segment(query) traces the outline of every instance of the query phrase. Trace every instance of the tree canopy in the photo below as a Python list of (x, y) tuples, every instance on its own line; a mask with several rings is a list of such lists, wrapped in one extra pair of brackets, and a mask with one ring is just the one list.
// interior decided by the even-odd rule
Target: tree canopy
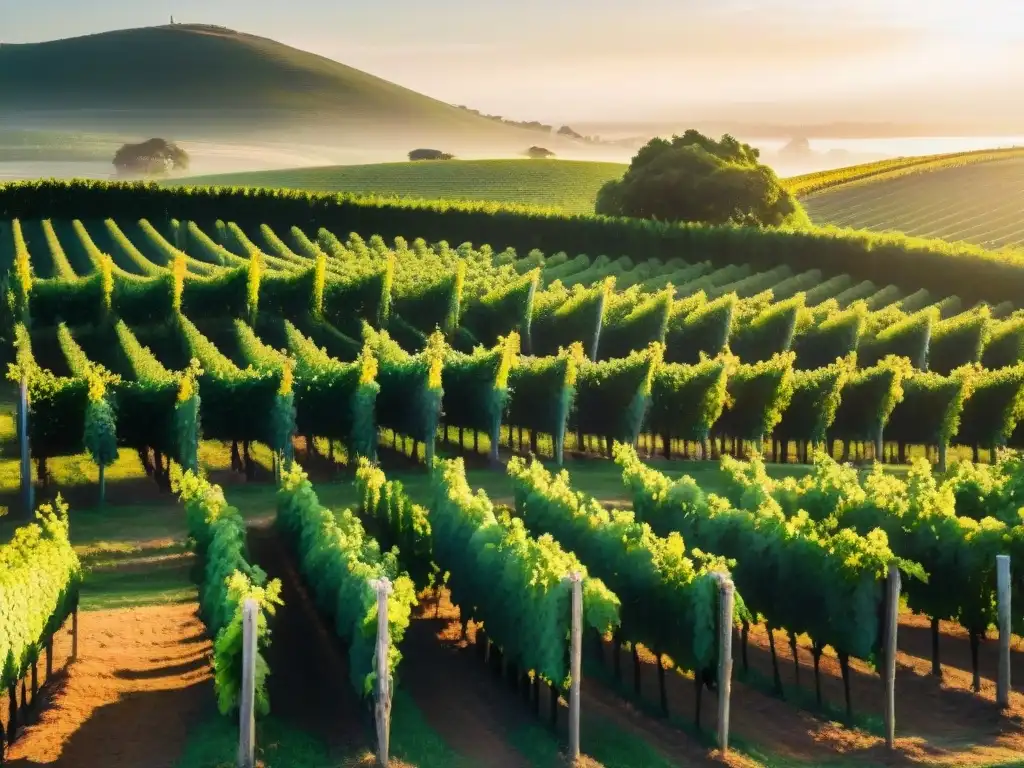
[(606, 182), (597, 195), (596, 212), (600, 214), (672, 221), (689, 221), (722, 224), (730, 223), (759, 226), (803, 225), (809, 222), (801, 206), (782, 185), (772, 169), (760, 163), (758, 150), (727, 135), (717, 142), (693, 129), (674, 137), (670, 140), (654, 138), (638, 151), (623, 178)]
[(532, 146), (525, 152), (530, 158), (539, 159), (553, 157), (556, 153), (546, 148), (538, 146)]
[(455, 158), (452, 154), (443, 152), (441, 150), (425, 148), (411, 150), (408, 155), (410, 161), (425, 160), (450, 160)]
[(112, 162), (119, 175), (162, 175), (174, 170), (187, 170), (189, 166), (189, 156), (182, 148), (161, 138), (154, 138), (138, 144), (125, 144), (116, 152)]

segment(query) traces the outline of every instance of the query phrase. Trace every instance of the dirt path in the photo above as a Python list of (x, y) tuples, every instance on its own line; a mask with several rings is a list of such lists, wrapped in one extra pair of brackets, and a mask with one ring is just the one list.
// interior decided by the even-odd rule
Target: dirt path
[(273, 638), (266, 659), (272, 673), (267, 682), (273, 715), (277, 719), (316, 736), (341, 758), (352, 753), (354, 748), (367, 748), (367, 735), (370, 724), (368, 711), (363, 709), (352, 690), (348, 674), (347, 658), (337, 638), (320, 619), (311, 597), (303, 587), (296, 565), (285, 544), (270, 525), (249, 528), (249, 547), (251, 559), (267, 572), (269, 578), (281, 578), (283, 604), (273, 619)]
[[(27, 728), (8, 752), (9, 765), (24, 768), (41, 765), (74, 768), (171, 768), (178, 760), (190, 728), (202, 715), (209, 714), (210, 696), (209, 642), (204, 638), (203, 627), (195, 615), (195, 603), (80, 613), (79, 659), (56, 677), (37, 722)], [(70, 653), (70, 633), (65, 630), (56, 637), (55, 655), (62, 660)]]
[(485, 765), (489, 768), (526, 768), (530, 765), (526, 758), (506, 741), (505, 733), (526, 721), (527, 715), (509, 701), (503, 691), (496, 689), (482, 662), (470, 657), (459, 637), (458, 609), (452, 607), (445, 591), (442, 600), (440, 614), (435, 619), (435, 604), (420, 605), (411, 623), (402, 646), (403, 657), (399, 684), (408, 691), (430, 726), (457, 752), (465, 756), (475, 765)]
[[(447, 591), (443, 591), (439, 619), (418, 619), (409, 630), (431, 624), (433, 638), (421, 631), (421, 637), (431, 641), (425, 645), (416, 644), (416, 653), (427, 653), (409, 665), (422, 680), (414, 680), (403, 674), (403, 685), (409, 686), (432, 726), (454, 745), (456, 739), (481, 739), (480, 735), (514, 728), (522, 722), (540, 726), (548, 721), (550, 710), (546, 685), (540, 696), (541, 710), (539, 717), (488, 669), (476, 645), (475, 626), (470, 623), (465, 640), (460, 638), (458, 609), (450, 604)], [(738, 755), (723, 758), (717, 750), (706, 748), (685, 733), (640, 711), (596, 681), (585, 678), (581, 691), (581, 739), (584, 756), (588, 755), (588, 735), (609, 724), (649, 744), (671, 762), (683, 766), (748, 766), (757, 764)], [(564, 736), (568, 712), (564, 698), (559, 705), (559, 727)], [(434, 615), (434, 602), (426, 602), (422, 610), (428, 618)], [(491, 759), (479, 764), (490, 766), (505, 765)], [(449, 718), (453, 706), (459, 711), (458, 717)], [(484, 744), (465, 746), (466, 754), (472, 746), (483, 750)], [(517, 760), (508, 765), (523, 765), (521, 756)], [(471, 725), (473, 736), (466, 735)], [(483, 751), (484, 756), (498, 753)], [(428, 667), (419, 661), (431, 662)]]
[[(765, 627), (752, 627), (747, 655), (751, 669), (761, 680), (744, 683), (739, 643), (734, 646), (735, 672), (731, 703), (731, 733), (736, 737), (788, 763), (819, 765), (842, 761), (879, 765), (986, 765), (1015, 759), (1024, 747), (1024, 696), (1013, 693), (1009, 712), (1001, 714), (994, 705), (994, 683), (984, 679), (981, 695), (970, 692), (971, 673), (960, 668), (969, 655), (966, 636), (944, 635), (941, 642), (943, 657), (954, 663), (943, 667), (944, 679), (941, 683), (929, 675), (930, 659), (908, 654), (907, 649), (919, 650), (920, 638), (900, 625), (905, 638), (897, 659), (897, 750), (890, 754), (880, 737), (859, 728), (846, 727), (800, 707), (813, 706), (814, 688), (813, 663), (809, 649), (798, 645), (802, 702), (795, 699), (797, 690), (796, 671), (788, 640), (782, 631), (774, 636), (780, 671), (788, 702), (765, 692), (761, 686), (770, 683), (773, 670)], [(884, 698), (881, 680), (865, 663), (851, 660), (851, 691), (855, 715), (871, 717), (880, 729)], [(670, 713), (691, 722), (695, 712), (693, 678), (670, 671), (666, 673), (667, 699)], [(835, 655), (824, 655), (820, 661), (823, 699), (835, 708), (843, 707), (844, 695), (839, 665)], [(641, 695), (652, 707), (658, 703), (657, 666), (653, 655), (641, 648)], [(705, 690), (703, 705), (703, 727), (714, 728), (718, 696)], [(632, 655), (624, 651), (621, 658), (622, 684), (631, 690), (634, 684)], [(920, 635), (927, 639), (927, 657), (931, 648), (926, 621)], [(605, 646), (606, 665), (611, 669), (612, 649)], [(982, 654), (982, 669), (986, 669), (986, 654)], [(903, 617), (913, 623), (921, 620)]]

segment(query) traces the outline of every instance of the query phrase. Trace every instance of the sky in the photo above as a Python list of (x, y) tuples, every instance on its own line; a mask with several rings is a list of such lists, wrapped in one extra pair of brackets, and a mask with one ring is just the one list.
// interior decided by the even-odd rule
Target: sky
[(983, 100), (998, 114), (1024, 114), (1019, 96), (1001, 101), (1000, 94), (1024, 91), (1024, 6), (1017, 0), (501, 0), (366, 0), (144, 0), (0, 0), (0, 43), (34, 42), (109, 30), (166, 23), (173, 13), (175, 21), (218, 24), (313, 51), (443, 100), (518, 119), (565, 120), (671, 120), (693, 112), (728, 117), (752, 104), (764, 105), (759, 114), (816, 115), (847, 121), (856, 117), (905, 120), (975, 107)]

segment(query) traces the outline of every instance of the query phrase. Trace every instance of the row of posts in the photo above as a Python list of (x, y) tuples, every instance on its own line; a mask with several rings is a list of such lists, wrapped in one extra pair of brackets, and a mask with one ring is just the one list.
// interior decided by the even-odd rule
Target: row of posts
[[(381, 766), (389, 765), (390, 723), (392, 704), (391, 683), (388, 664), (390, 637), (388, 622), (388, 598), (393, 588), (387, 577), (370, 583), (378, 595), (378, 621), (376, 646), (377, 682), (375, 713), (378, 759)], [(237, 764), (239, 768), (255, 768), (255, 663), (257, 651), (257, 603), (250, 598), (243, 606), (243, 664), (240, 703), (240, 734)], [(582, 575), (575, 571), (568, 577), (571, 593), (569, 722), (569, 758), (574, 763), (580, 756), (581, 671), (582, 655)], [(727, 576), (719, 575), (720, 603), (718, 729), (718, 744), (723, 752), (727, 751), (732, 663), (732, 619), (734, 600), (733, 582)]]
[[(388, 766), (392, 699), (388, 663), (390, 636), (388, 625), (388, 597), (392, 590), (390, 580), (383, 578), (372, 583), (378, 597), (378, 620), (376, 652), (377, 682), (375, 713), (379, 765)], [(243, 607), (243, 665), (238, 763), (239, 768), (255, 768), (255, 663), (257, 648), (257, 603), (250, 598)], [(728, 751), (729, 719), (732, 667), (732, 621), (734, 605), (734, 584), (727, 576), (719, 573), (719, 639), (717, 744), (723, 753)], [(887, 579), (887, 607), (884, 650), (885, 707), (884, 712), (886, 746), (892, 750), (895, 742), (895, 680), (901, 580), (898, 568), (891, 564)], [(569, 719), (569, 757), (573, 762), (580, 757), (580, 696), (582, 637), (582, 579), (578, 572), (567, 577), (571, 585), (571, 609)], [(997, 705), (1008, 708), (1010, 695), (1011, 598), (1010, 556), (1000, 554), (996, 559), (999, 645), (998, 654)]]

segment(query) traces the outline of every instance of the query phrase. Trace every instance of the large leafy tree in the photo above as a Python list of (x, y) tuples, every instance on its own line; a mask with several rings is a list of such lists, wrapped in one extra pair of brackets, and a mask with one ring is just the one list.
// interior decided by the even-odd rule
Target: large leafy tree
[(639, 150), (622, 180), (608, 181), (598, 193), (596, 208), (598, 214), (654, 219), (665, 221), (689, 221), (719, 224), (731, 223), (760, 226), (801, 225), (807, 223), (806, 215), (797, 201), (786, 191), (771, 168), (760, 163), (758, 150), (727, 135), (717, 142), (694, 130), (688, 130), (681, 136), (675, 136), (670, 140), (655, 138)]

